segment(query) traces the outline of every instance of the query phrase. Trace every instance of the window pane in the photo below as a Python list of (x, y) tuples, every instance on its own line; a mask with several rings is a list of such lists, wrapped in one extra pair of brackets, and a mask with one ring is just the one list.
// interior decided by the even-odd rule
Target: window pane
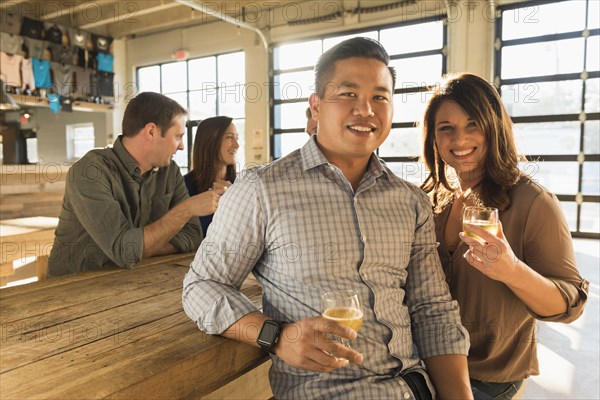
[(218, 115), (223, 115), (235, 118), (239, 118), (244, 117), (245, 111), (245, 107), (244, 86), (238, 84), (238, 85), (226, 87), (221, 87), (219, 90)]
[(146, 67), (138, 69), (138, 87), (140, 92), (150, 91), (160, 93), (160, 68), (157, 64), (156, 66)]
[(180, 62), (165, 64), (161, 66), (162, 70), (162, 93), (171, 93), (176, 92), (183, 91), (187, 90), (187, 66), (185, 60)]
[(590, 79), (586, 81), (585, 109), (586, 113), (600, 112), (600, 77), (595, 79)]
[(596, 29), (600, 28), (600, 3), (596, 0), (588, 0), (588, 29)]
[(190, 120), (200, 120), (217, 115), (216, 106), (216, 91), (195, 91), (189, 93), (190, 103)]
[(592, 195), (596, 196), (600, 195), (600, 162), (584, 162), (583, 166), (582, 177), (582, 195)]
[(188, 93), (185, 92), (181, 93), (176, 93), (166, 94), (164, 95), (174, 100), (180, 104), (183, 108), (188, 109), (187, 98), (187, 94)]
[(427, 176), (427, 171), (424, 163), (419, 162), (415, 161), (416, 162), (394, 162), (386, 163), (389, 168), (394, 172), (394, 174), (401, 178), (418, 186), (424, 181)]
[(217, 60), (218, 70), (218, 86), (231, 86), (237, 84), (243, 85), (245, 82), (245, 52), (237, 52), (234, 53), (218, 56)]
[(435, 21), (433, 22), (417, 24), (382, 30), (380, 33), (380, 41), (390, 55), (408, 53), (436, 49), (441, 49), (443, 44), (443, 21)]
[(502, 79), (506, 79), (531, 76), (542, 76), (566, 73), (581, 72), (583, 69), (583, 55), (584, 43), (583, 38), (571, 39), (513, 46), (509, 46), (502, 48)]
[(311, 66), (315, 65), (322, 52), (322, 47), (321, 40), (316, 40), (312, 41), (284, 45), (275, 48), (274, 55), (274, 69), (287, 69)]
[(189, 61), (188, 67), (189, 69), (189, 90), (197, 90), (210, 88), (214, 88), (216, 85), (216, 61), (215, 57), (207, 57)]
[(304, 132), (300, 133), (274, 134), (274, 157), (277, 159), (282, 157), (290, 153), (295, 150), (300, 148), (306, 143), (309, 138), (309, 135)]
[(507, 40), (527, 37), (538, 36), (583, 30), (585, 27), (585, 1), (566, 1), (558, 3), (546, 5), (537, 5), (525, 6), (503, 12), (502, 27), (502, 39)]
[(503, 102), (511, 116), (544, 115), (564, 114), (573, 113), (577, 114), (581, 112), (581, 99), (583, 84), (581, 80), (571, 81), (541, 82), (510, 85), (506, 85), (501, 88)]
[(324, 39), (323, 44), (323, 51), (326, 51), (337, 44), (338, 44), (345, 40), (356, 37), (366, 37), (377, 40), (378, 36), (377, 31), (372, 31), (370, 32), (363, 32), (356, 34), (339, 36), (331, 38)]
[(594, 121), (586, 121), (584, 125), (584, 150), (585, 154), (600, 154), (600, 121), (596, 120)]
[(277, 105), (274, 108), (275, 129), (289, 129), (300, 128), (304, 129), (306, 125), (306, 116), (305, 111), (308, 106), (308, 102), (300, 102), (298, 103), (293, 103)]
[(396, 69), (397, 79), (396, 87), (399, 88), (426, 86), (440, 81), (442, 74), (442, 54), (428, 56), (394, 60), (390, 61), (390, 65)]
[(570, 230), (573, 232), (577, 230), (577, 204), (574, 202), (560, 202), (560, 205)]
[(568, 154), (578, 154), (580, 145), (580, 123), (577, 121), (567, 122), (529, 123), (520, 123), (514, 125), (517, 145), (520, 152), (525, 155), (545, 155)]
[(586, 71), (598, 71), (600, 68), (600, 50), (599, 52), (600, 45), (600, 36), (592, 36), (587, 39), (587, 44), (586, 67)]
[(275, 88), (274, 86), (275, 99), (280, 100), (287, 100), (304, 98), (308, 98), (313, 93), (314, 87), (314, 73), (311, 69), (310, 71), (305, 71), (289, 73), (284, 73), (276, 76), (275, 79)]
[(532, 161), (520, 164), (520, 169), (533, 180), (544, 186), (553, 193), (558, 194), (573, 195), (577, 194), (578, 188), (578, 178), (579, 174), (578, 170), (579, 166), (577, 162), (556, 162)]
[(427, 101), (430, 95), (428, 92), (419, 92), (415, 93), (403, 93), (394, 95), (394, 122), (407, 122), (420, 121), (425, 109)]
[(388, 137), (380, 147), (379, 150), (379, 156), (384, 157), (402, 157), (419, 156), (421, 149), (421, 128), (398, 128), (396, 129), (392, 129)]
[(600, 209), (599, 211), (600, 205), (597, 203), (583, 203), (581, 207), (580, 224), (580, 231), (585, 232), (600, 233), (600, 218), (599, 220)]

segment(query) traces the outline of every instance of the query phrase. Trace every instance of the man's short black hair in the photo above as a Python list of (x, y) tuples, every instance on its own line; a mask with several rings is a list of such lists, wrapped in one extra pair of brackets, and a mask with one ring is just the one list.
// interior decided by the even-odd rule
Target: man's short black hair
[(331, 80), (335, 67), (336, 62), (342, 60), (354, 57), (358, 57), (373, 58), (380, 61), (388, 66), (392, 79), (392, 92), (395, 86), (396, 76), (394, 68), (389, 66), (390, 59), (388, 53), (378, 41), (364, 37), (356, 37), (344, 41), (331, 48), (321, 55), (315, 67), (315, 91), (322, 99), (325, 95), (325, 90), (327, 85)]

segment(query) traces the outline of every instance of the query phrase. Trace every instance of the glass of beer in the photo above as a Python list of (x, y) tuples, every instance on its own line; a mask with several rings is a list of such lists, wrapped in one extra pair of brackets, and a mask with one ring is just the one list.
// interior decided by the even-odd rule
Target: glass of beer
[(469, 236), (482, 240), (479, 236), (468, 230), (467, 224), (475, 225), (495, 235), (497, 234), (499, 227), (499, 216), (497, 208), (485, 207), (475, 207), (471, 206), (465, 208), (463, 215), (463, 231)]
[[(322, 295), (322, 316), (327, 319), (348, 327), (358, 332), (362, 325), (363, 321), (363, 313), (361, 309), (357, 293), (353, 290), (338, 290), (336, 291), (327, 292)], [(349, 340), (344, 338), (339, 337), (338, 340), (345, 346), (350, 347)]]

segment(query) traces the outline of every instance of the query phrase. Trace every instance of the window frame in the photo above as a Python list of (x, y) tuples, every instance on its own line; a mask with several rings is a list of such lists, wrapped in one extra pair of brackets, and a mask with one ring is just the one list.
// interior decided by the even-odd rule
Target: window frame
[[(181, 93), (183, 92), (164, 93), (162, 82), (163, 74), (162, 65), (173, 64), (182, 61), (186, 63), (186, 86), (185, 90), (186, 98), (186, 105), (181, 104), (188, 112), (186, 124), (186, 137), (187, 165), (179, 167), (185, 171), (189, 171), (192, 165), (193, 135), (192, 128), (198, 125), (201, 120), (191, 119), (190, 110), (190, 98), (189, 69), (189, 63), (195, 60), (214, 57), (215, 67), (215, 77), (216, 81), (214, 90), (216, 91), (215, 100), (215, 105), (216, 115), (220, 115), (219, 109), (220, 109), (221, 90), (231, 86), (221, 86), (219, 79), (219, 57), (242, 52), (245, 58), (245, 51), (242, 49), (218, 53), (208, 54), (183, 60), (166, 61), (164, 62), (137, 66), (135, 74), (136, 78), (136, 88), (139, 93), (139, 75), (140, 69), (159, 66), (159, 83), (160, 93), (167, 96), (174, 93)], [(233, 123), (241, 121), (245, 124), (246, 112), (244, 107), (243, 118), (233, 117)], [(246, 86), (245, 75), (242, 86)], [(193, 92), (199, 91), (195, 89)]]
[[(600, 195), (583, 195), (582, 192), (584, 163), (589, 162), (600, 162), (600, 154), (585, 154), (584, 144), (585, 136), (585, 122), (600, 120), (600, 112), (590, 113), (585, 111), (586, 85), (587, 81), (591, 79), (600, 78), (600, 71), (586, 71), (586, 63), (589, 38), (600, 34), (600, 28), (588, 30), (590, 0), (586, 0), (585, 29), (560, 33), (535, 36), (506, 40), (502, 40), (503, 12), (529, 7), (537, 7), (564, 2), (564, 0), (551, 0), (542, 2), (536, 1), (530, 1), (498, 6), (495, 24), (494, 61), (494, 84), (502, 95), (501, 87), (522, 84), (533, 84), (547, 82), (570, 81), (581, 80), (583, 85), (581, 94), (582, 98), (580, 113), (544, 115), (510, 116), (514, 124), (525, 123), (556, 122), (579, 122), (580, 127), (579, 138), (579, 153), (570, 155), (564, 154), (551, 155), (527, 154), (527, 159), (536, 161), (578, 162), (578, 189), (576, 195), (555, 194), (560, 202), (572, 202), (577, 205), (576, 218), (576, 230), (571, 232), (572, 236), (578, 238), (600, 239), (600, 232), (581, 232), (581, 212), (583, 204), (594, 204), (600, 207)], [(583, 71), (579, 72), (532, 76), (523, 78), (502, 79), (502, 49), (509, 46), (549, 42), (575, 38), (584, 38), (583, 65)]]
[[(341, 36), (352, 35), (369, 32), (376, 31), (378, 41), (381, 37), (381, 31), (396, 28), (433, 22), (439, 22), (443, 24), (442, 33), (442, 47), (438, 49), (398, 54), (390, 54), (390, 61), (436, 55), (442, 55), (442, 68), (440, 79), (447, 74), (448, 60), (448, 18), (445, 13), (439, 15), (405, 21), (341, 31), (323, 35), (309, 36), (295, 41), (283, 41), (272, 43), (269, 47), (269, 77), (272, 82), (275, 76), (283, 73), (298, 72), (314, 70), (314, 66), (286, 69), (275, 69), (274, 48), (283, 45), (320, 40), (322, 47), (324, 40)], [(303, 102), (307, 104), (309, 98), (289, 99), (275, 99), (275, 85), (269, 85), (269, 133), (270, 159), (275, 161), (275, 135), (304, 132), (304, 127), (285, 129), (275, 128), (275, 106), (286, 104)], [(393, 95), (404, 94), (412, 94), (430, 91), (428, 86), (416, 86), (405, 88), (395, 88)], [(416, 162), (419, 155), (412, 156), (382, 157), (385, 162)], [(413, 121), (409, 122), (393, 122), (391, 129), (415, 127), (415, 123), (420, 121)], [(375, 152), (379, 156), (379, 148)], [(396, 85), (401, 81), (397, 79)]]

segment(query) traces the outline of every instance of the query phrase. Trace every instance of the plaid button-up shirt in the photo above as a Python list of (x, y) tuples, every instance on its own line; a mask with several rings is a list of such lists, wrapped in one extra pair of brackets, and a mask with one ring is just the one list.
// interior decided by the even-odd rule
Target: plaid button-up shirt
[(353, 365), (325, 374), (293, 368), (274, 355), (270, 378), (275, 398), (413, 398), (403, 379), (395, 379), (403, 371), (421, 368), (420, 359), (443, 354), (468, 354), (468, 334), (461, 324), (457, 303), (451, 299), (437, 254), (433, 219), (428, 199), (420, 189), (398, 178), (374, 154), (356, 193), (337, 167), (329, 163), (318, 147), (313, 136), (304, 147), (269, 165), (243, 172), (222, 198), (214, 219), (184, 281), (183, 300), (185, 310), (203, 331), (218, 335), (244, 315), (258, 310), (238, 289), (251, 271), (263, 288), (263, 313), (275, 319), (291, 322), (319, 315), (321, 294), (327, 291), (352, 288), (358, 293), (364, 315), (364, 323), (352, 347), (364, 355), (363, 365)]

